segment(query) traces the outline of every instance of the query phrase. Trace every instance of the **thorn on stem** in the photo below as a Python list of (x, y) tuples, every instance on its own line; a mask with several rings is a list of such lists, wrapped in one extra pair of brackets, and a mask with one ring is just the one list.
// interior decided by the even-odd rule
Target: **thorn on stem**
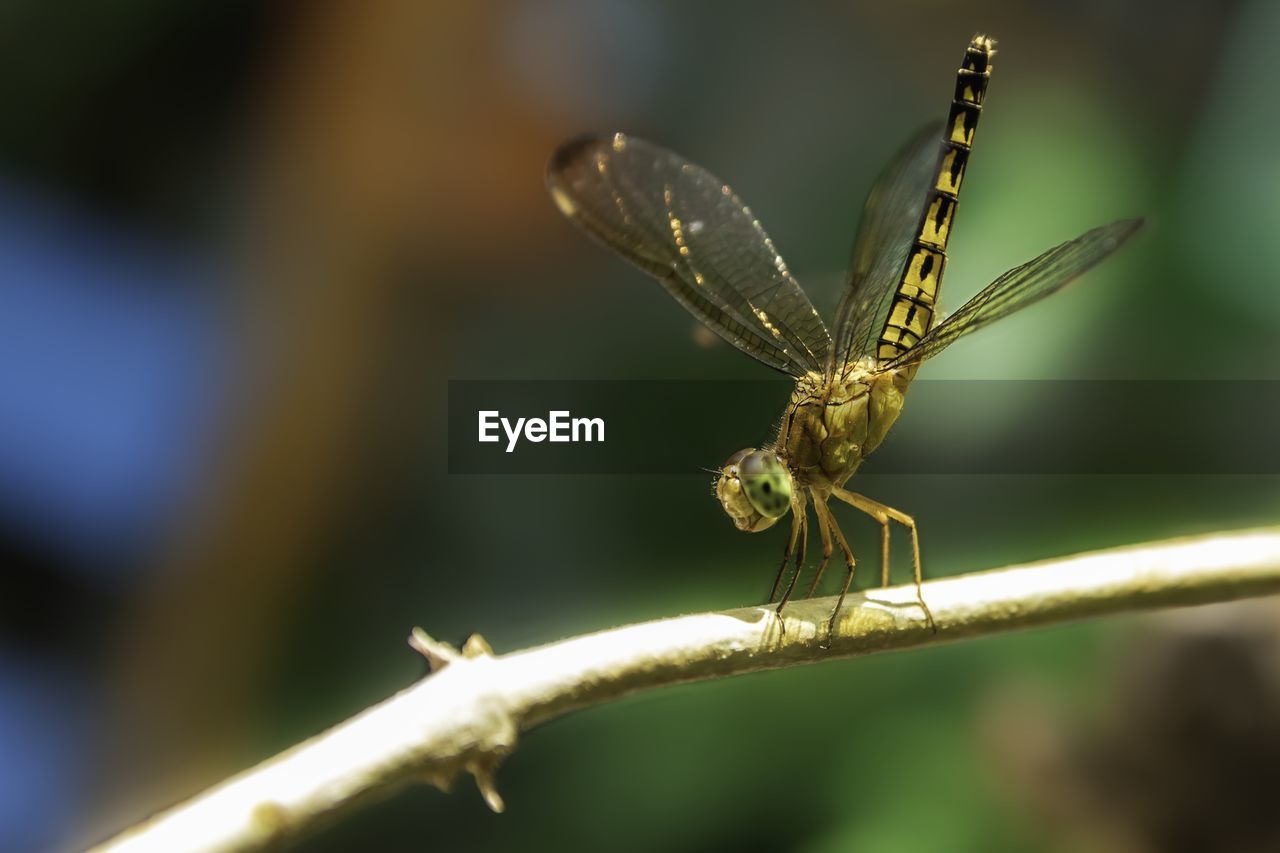
[(473, 659), (493, 656), (492, 649), (484, 638), (477, 633), (469, 636), (460, 652), (450, 644), (436, 640), (419, 627), (414, 627), (408, 640), (409, 646), (426, 658), (433, 673), (450, 664), (465, 659)]
[(505, 808), (505, 803), (495, 787), (494, 774), (498, 764), (498, 758), (473, 761), (467, 765), (467, 769), (474, 776), (478, 789), (486, 803), (494, 813), (502, 813)]
[(479, 634), (473, 634), (468, 637), (463, 646), (462, 653), (464, 657), (471, 659), (482, 657), (493, 657), (493, 651), (487, 641)]
[(409, 646), (423, 656), (428, 662), (431, 671), (436, 672), (463, 657), (452, 645), (434, 639), (419, 627), (414, 627), (408, 640)]

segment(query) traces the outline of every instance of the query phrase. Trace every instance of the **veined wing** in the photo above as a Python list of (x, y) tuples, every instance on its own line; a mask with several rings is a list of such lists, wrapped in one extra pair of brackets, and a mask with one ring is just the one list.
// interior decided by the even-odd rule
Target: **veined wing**
[(1033, 259), (1004, 273), (959, 309), (925, 334), (917, 344), (887, 365), (891, 369), (919, 363), (935, 355), (958, 339), (1053, 293), (1096, 265), (1115, 251), (1143, 225), (1143, 219), (1130, 219), (1095, 228), (1076, 238), (1052, 248)]
[(867, 197), (855, 242), (845, 290), (837, 309), (833, 330), (835, 343), (826, 369), (829, 376), (849, 361), (875, 353), (876, 337), (884, 323), (897, 284), (908, 255), (934, 179), (941, 150), (942, 122), (935, 122), (921, 129), (891, 160), (880, 174)]
[(590, 234), (656, 279), (679, 303), (728, 342), (770, 367), (798, 377), (825, 367), (831, 342), (825, 325), (754, 216), (729, 187), (712, 174), (672, 152), (637, 138), (617, 135), (577, 137), (561, 146), (553, 155), (547, 171), (548, 188), (560, 211)]

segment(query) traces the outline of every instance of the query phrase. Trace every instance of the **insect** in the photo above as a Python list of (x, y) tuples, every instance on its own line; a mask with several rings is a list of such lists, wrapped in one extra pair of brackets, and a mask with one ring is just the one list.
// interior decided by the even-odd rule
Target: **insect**
[[(1088, 231), (1003, 274), (947, 318), (941, 318), (937, 302), (958, 200), (992, 69), (995, 40), (976, 35), (965, 50), (946, 124), (933, 124), (914, 136), (889, 162), (867, 196), (843, 293), (830, 332), (747, 205), (721, 180), (669, 150), (623, 134), (572, 138), (555, 152), (546, 171), (549, 192), (562, 214), (655, 279), (685, 308), (719, 336), (762, 363), (795, 378), (796, 385), (771, 445), (738, 451), (723, 464), (714, 493), (738, 529), (758, 533), (792, 512), (791, 528), (769, 600), (780, 616), (805, 565), (810, 500), (822, 545), (822, 558), (806, 595), (813, 595), (837, 545), (847, 566), (843, 586), (827, 627), (832, 632), (855, 571), (856, 559), (827, 502), (833, 497), (871, 516), (881, 528), (882, 583), (889, 584), (890, 523), (900, 524), (910, 532), (917, 597), (931, 626), (934, 620), (922, 597), (919, 534), (912, 516), (844, 487), (863, 459), (878, 447), (901, 412), (906, 391), (921, 364), (960, 338), (1055, 292), (1111, 254), (1143, 225), (1140, 219), (1123, 220)], [(777, 595), (793, 557), (796, 568), (780, 600)]]

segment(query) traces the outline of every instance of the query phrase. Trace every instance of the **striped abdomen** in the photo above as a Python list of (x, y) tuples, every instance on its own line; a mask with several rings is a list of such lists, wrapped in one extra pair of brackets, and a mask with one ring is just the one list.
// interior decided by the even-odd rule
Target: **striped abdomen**
[(946, 247), (955, 213), (959, 193), (992, 68), (991, 59), (995, 53), (994, 40), (984, 36), (975, 36), (966, 51), (962, 66), (958, 71), (955, 92), (945, 132), (943, 149), (936, 178), (928, 196), (920, 223), (877, 346), (877, 358), (881, 361), (891, 360), (912, 347), (929, 330), (935, 315), (937, 297), (946, 261)]

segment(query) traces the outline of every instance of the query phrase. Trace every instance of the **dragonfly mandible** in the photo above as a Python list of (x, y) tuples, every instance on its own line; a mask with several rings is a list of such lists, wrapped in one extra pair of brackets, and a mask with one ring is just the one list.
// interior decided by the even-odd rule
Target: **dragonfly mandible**
[[(762, 363), (794, 378), (797, 382), (772, 444), (738, 451), (725, 462), (715, 484), (716, 495), (738, 530), (760, 532), (792, 512), (791, 528), (769, 600), (780, 616), (804, 567), (811, 501), (823, 554), (806, 595), (813, 595), (836, 546), (844, 557), (847, 572), (827, 629), (834, 632), (857, 560), (827, 503), (833, 498), (868, 514), (881, 526), (882, 584), (889, 584), (890, 524), (900, 524), (910, 532), (917, 597), (931, 626), (934, 622), (921, 593), (922, 573), (917, 525), (911, 515), (844, 488), (864, 458), (878, 447), (902, 410), (905, 392), (921, 364), (959, 339), (1059, 290), (1111, 254), (1141, 227), (1142, 219), (1128, 219), (1092, 229), (1004, 273), (944, 320), (938, 311), (938, 299), (956, 207), (992, 69), (995, 41), (981, 34), (972, 38), (958, 72), (948, 119), (919, 131), (887, 164), (866, 198), (843, 293), (830, 332), (754, 215), (725, 182), (673, 152), (624, 134), (582, 136), (568, 141), (555, 152), (546, 171), (549, 191), (560, 211), (589, 234), (656, 279), (685, 308), (719, 336)], [(792, 560), (796, 568), (780, 600), (777, 595)]]

